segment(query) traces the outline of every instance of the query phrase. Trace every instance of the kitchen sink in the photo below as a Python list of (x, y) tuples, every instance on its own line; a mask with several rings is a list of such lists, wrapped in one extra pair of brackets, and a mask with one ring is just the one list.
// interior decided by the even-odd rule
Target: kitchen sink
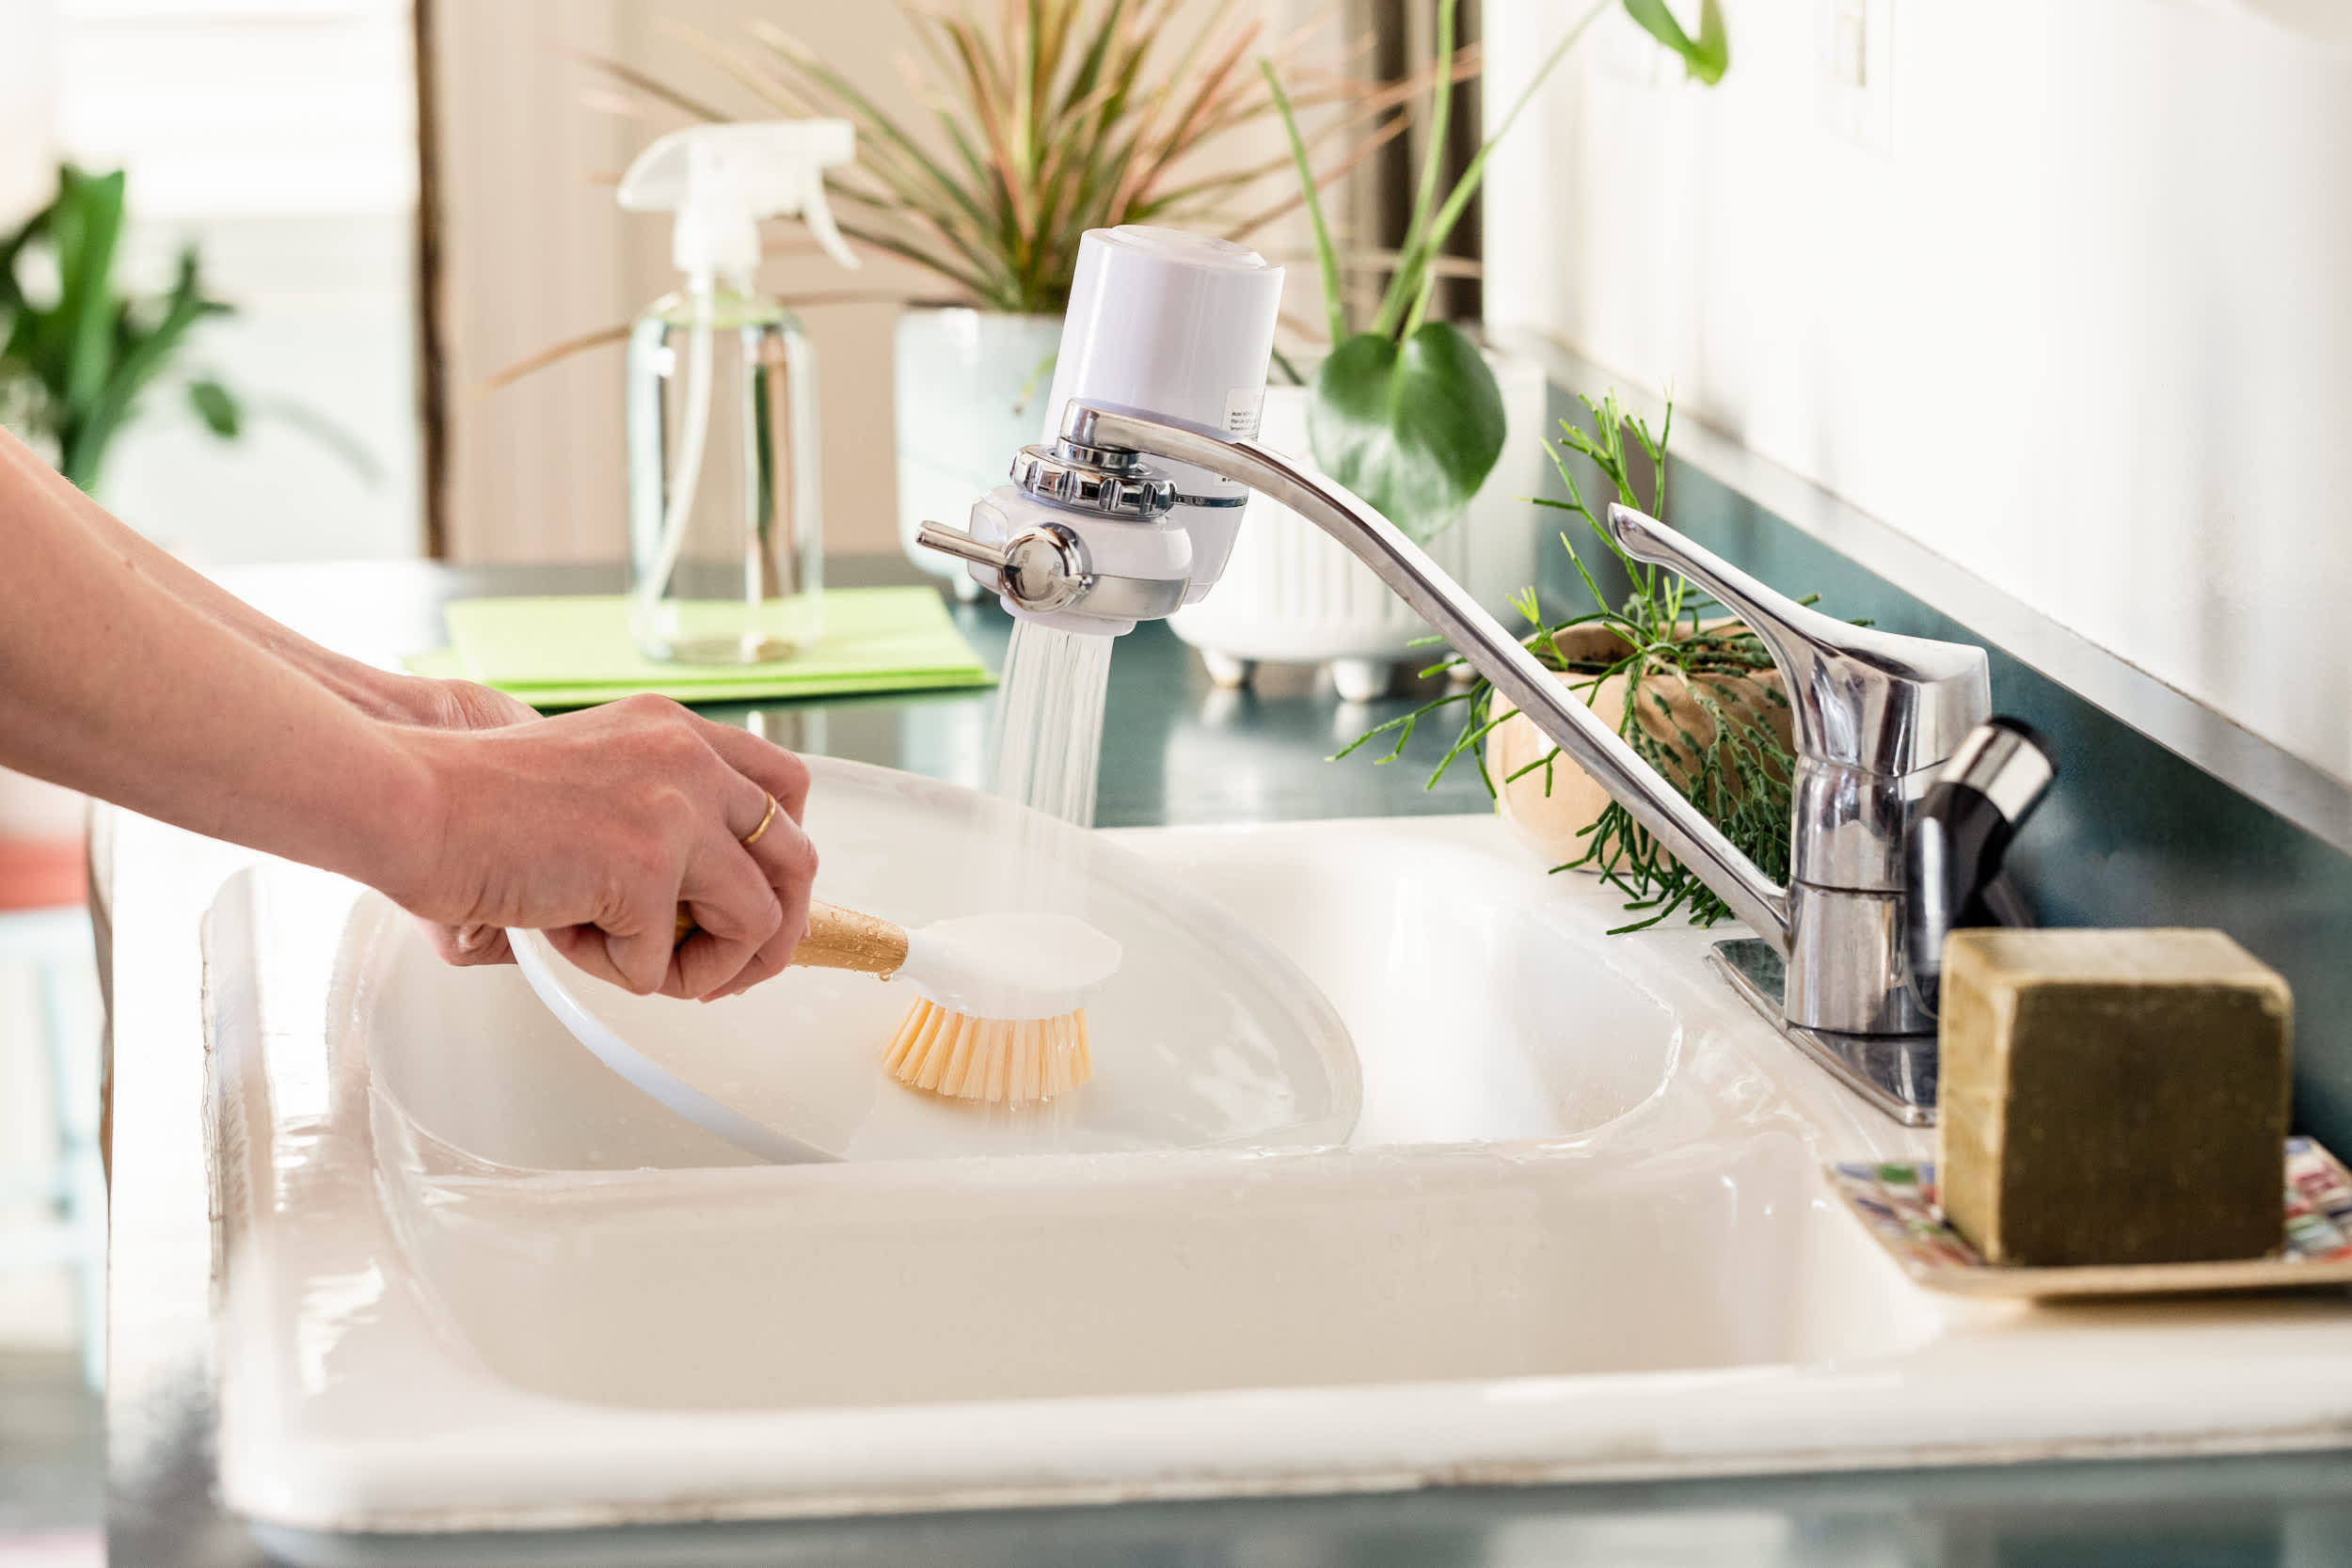
[(2112, 1454), (2334, 1445), (2352, 1428), (2352, 1310), (2342, 1294), (2067, 1307), (1947, 1300), (1913, 1287), (1827, 1193), (1825, 1160), (1927, 1158), (1931, 1148), (1804, 1063), (1703, 966), (1710, 933), (1675, 927), (1619, 937), (1620, 895), (1581, 875), (1548, 876), (1491, 817), (1126, 830), (1104, 837), (1255, 932), (1327, 998), (1353, 1041), (1361, 1103), (1345, 1138), (1136, 1149), (1027, 1146), (790, 1166), (761, 1164), (636, 1097), (564, 1035), (512, 970), (445, 969), (397, 910), (336, 878), (275, 864), (240, 873), (207, 920), (220, 1275), (221, 1479), (230, 1504), (294, 1541), (353, 1532), (515, 1528)]

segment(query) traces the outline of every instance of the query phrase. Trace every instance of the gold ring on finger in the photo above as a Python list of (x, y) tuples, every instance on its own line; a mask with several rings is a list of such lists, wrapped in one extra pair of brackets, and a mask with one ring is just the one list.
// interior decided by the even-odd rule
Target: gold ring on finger
[(740, 842), (745, 848), (753, 847), (768, 831), (777, 813), (779, 804), (773, 794), (767, 796), (767, 809), (757, 826), (747, 835), (741, 838)]

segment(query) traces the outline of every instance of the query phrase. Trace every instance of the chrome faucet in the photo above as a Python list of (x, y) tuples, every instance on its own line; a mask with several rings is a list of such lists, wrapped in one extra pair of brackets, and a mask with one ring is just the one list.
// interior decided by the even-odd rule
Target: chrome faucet
[(1168, 613), (1205, 587), (1178, 566), (1183, 509), (1238, 506), (1245, 488), (1289, 506), (1355, 554), (1759, 936), (1717, 945), (1715, 962), (1804, 1050), (1903, 1121), (1932, 1121), (1935, 1094), (1934, 1019), (1909, 956), (1924, 936), (1912, 903), (1906, 847), (1913, 812), (1944, 764), (1991, 715), (1987, 658), (1983, 649), (1853, 626), (1791, 602), (1654, 518), (1621, 504), (1608, 509), (1608, 531), (1631, 558), (1676, 570), (1716, 598), (1762, 641), (1787, 680), (1796, 752), (1789, 883), (1777, 886), (1398, 528), (1336, 483), (1262, 446), (1074, 399), (1051, 447), (1027, 448), (1014, 466), (1016, 483), (976, 505), (970, 532), (925, 524), (922, 541), (966, 561), (1018, 610), (1057, 624), (1108, 623), (1113, 630)]

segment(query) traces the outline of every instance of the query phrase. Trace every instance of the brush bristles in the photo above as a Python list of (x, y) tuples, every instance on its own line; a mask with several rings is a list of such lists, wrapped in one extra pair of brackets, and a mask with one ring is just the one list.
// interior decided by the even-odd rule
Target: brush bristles
[(1015, 1021), (989, 1020), (959, 1014), (928, 1000), (918, 999), (905, 1017), (885, 1053), (884, 1067), (898, 1082), (949, 1098), (1016, 1103), (1047, 1100), (1089, 1081), (1092, 1069), (1085, 1009), (1049, 1019)]

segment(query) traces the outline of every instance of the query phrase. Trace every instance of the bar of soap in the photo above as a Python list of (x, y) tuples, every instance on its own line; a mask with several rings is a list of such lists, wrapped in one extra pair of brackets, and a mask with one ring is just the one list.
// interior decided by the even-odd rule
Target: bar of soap
[(2261, 1257), (2283, 1245), (2283, 1143), (2288, 1129), (2292, 999), (2286, 981), (2218, 930), (1964, 930), (1949, 936), (1944, 954), (1939, 1069), (1939, 1192), (1947, 1216), (1992, 1264), (2050, 1266), (2199, 1261)]

